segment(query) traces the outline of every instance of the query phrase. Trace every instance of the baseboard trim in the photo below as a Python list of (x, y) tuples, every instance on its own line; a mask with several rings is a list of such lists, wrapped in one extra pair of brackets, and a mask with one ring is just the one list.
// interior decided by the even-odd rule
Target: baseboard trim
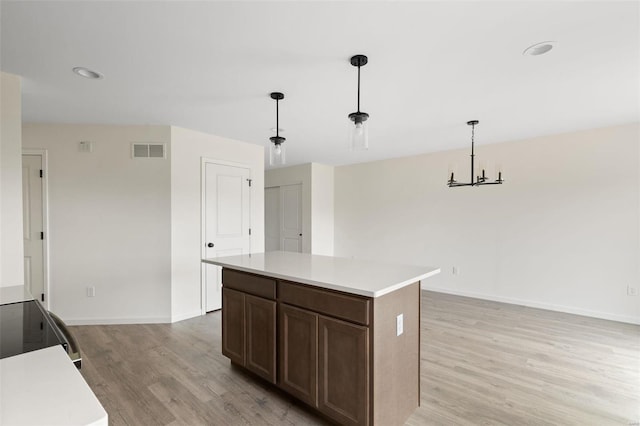
[(198, 311), (193, 311), (186, 313), (171, 316), (171, 323), (173, 323), (181, 321), (199, 316), (203, 315), (202, 314), (201, 310), (196, 310)]
[(435, 292), (461, 296), (479, 299), (511, 304), (571, 314), (632, 324), (640, 325), (640, 318), (613, 314), (560, 305), (551, 304), (512, 298), (484, 294), (445, 288), (429, 286), (423, 284), (420, 289)]
[(79, 325), (115, 325), (138, 324), (146, 324), (171, 323), (170, 318), (166, 317), (144, 317), (140, 318), (88, 318), (64, 319), (65, 324), (72, 326)]

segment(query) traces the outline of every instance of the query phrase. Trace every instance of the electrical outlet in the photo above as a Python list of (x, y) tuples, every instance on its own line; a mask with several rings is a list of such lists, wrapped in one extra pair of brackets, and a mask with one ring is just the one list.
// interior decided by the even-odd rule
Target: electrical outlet
[(95, 297), (95, 287), (91, 286), (86, 288), (87, 296), (88, 297)]
[(627, 295), (630, 296), (638, 296), (638, 288), (630, 285), (627, 288)]
[(397, 336), (399, 336), (403, 334), (403, 314), (399, 314), (396, 318), (396, 328)]
[(457, 266), (453, 266), (452, 269), (452, 275), (459, 275), (460, 273), (460, 271), (458, 267)]

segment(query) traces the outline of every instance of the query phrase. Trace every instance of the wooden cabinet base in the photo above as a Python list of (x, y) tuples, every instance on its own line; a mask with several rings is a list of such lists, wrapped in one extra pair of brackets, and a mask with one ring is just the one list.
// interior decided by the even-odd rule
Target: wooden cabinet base
[[(232, 278), (231, 288), (223, 288), (223, 354), (230, 358), (233, 364), (260, 376), (330, 419), (344, 425), (376, 425), (387, 426), (402, 425), (419, 405), (420, 395), (420, 286), (417, 282), (377, 298), (369, 298), (314, 288), (302, 284), (275, 281), (269, 277), (261, 277), (234, 271), (225, 275)], [(277, 287), (266, 292), (262, 286), (272, 286), (275, 282)], [(398, 327), (398, 317), (402, 317), (402, 331)], [(243, 275), (247, 275), (247, 281), (243, 282)], [(273, 295), (275, 300), (265, 299)]]

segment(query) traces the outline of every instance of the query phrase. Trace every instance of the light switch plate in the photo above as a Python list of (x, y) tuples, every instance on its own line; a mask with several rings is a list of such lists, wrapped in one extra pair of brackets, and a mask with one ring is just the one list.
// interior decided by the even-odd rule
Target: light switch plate
[(403, 334), (403, 314), (399, 314), (396, 318), (396, 328), (397, 336), (399, 336)]

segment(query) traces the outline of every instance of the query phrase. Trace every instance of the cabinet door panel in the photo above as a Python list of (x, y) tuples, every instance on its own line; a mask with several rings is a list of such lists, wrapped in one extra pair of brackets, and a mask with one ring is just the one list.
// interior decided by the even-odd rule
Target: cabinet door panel
[(222, 353), (229, 358), (235, 363), (244, 366), (245, 364), (245, 296), (243, 293), (223, 287), (222, 328), (223, 338)]
[(292, 395), (312, 406), (317, 408), (317, 329), (318, 315), (308, 311), (292, 307), (285, 304), (279, 304), (279, 335), (280, 379), (279, 383), (282, 388)]
[(249, 295), (245, 295), (246, 347), (246, 367), (250, 370), (273, 383), (276, 383), (276, 303), (277, 302)]
[(318, 401), (318, 409), (342, 424), (368, 424), (369, 410), (369, 333), (366, 327), (361, 326), (330, 318), (319, 316), (318, 323), (319, 338), (318, 365), (319, 372)]

